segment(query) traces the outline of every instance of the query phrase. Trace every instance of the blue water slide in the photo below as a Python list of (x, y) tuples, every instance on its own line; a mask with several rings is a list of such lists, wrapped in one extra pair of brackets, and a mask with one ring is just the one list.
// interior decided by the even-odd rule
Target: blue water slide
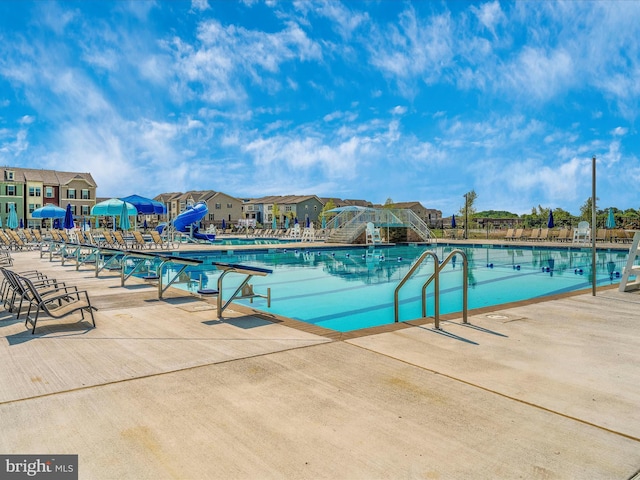
[(189, 227), (192, 226), (192, 231), (191, 231), (193, 238), (209, 241), (215, 240), (215, 235), (211, 234), (205, 234), (198, 232), (198, 228), (197, 223), (208, 214), (208, 208), (205, 202), (199, 202), (194, 205), (188, 206), (186, 210), (175, 217), (172, 222), (174, 227), (177, 231), (189, 233)]

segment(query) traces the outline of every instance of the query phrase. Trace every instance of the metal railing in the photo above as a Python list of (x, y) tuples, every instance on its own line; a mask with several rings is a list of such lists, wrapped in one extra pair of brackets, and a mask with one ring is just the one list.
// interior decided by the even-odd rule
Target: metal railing
[(340, 213), (330, 221), (333, 225), (332, 231), (327, 241), (335, 243), (352, 243), (366, 228), (367, 223), (371, 222), (377, 227), (400, 227), (409, 228), (416, 232), (424, 241), (433, 241), (434, 238), (427, 224), (417, 215), (412, 210), (406, 209), (388, 209), (360, 208), (361, 209), (347, 210)]
[(449, 255), (440, 264), (437, 254), (432, 251), (425, 251), (416, 261), (410, 269), (405, 275), (394, 291), (394, 322), (399, 323), (399, 291), (429, 255), (434, 259), (434, 271), (430, 277), (426, 280), (422, 287), (422, 318), (427, 318), (427, 300), (426, 291), (431, 282), (434, 282), (434, 328), (440, 330), (440, 273), (444, 266), (456, 255), (460, 255), (463, 260), (463, 270), (462, 303), (463, 323), (468, 324), (468, 261), (466, 253), (463, 250), (457, 249), (449, 253)]

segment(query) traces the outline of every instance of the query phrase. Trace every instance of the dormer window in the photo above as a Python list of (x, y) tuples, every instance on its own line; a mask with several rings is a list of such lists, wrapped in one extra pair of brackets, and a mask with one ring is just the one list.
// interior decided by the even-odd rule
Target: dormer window
[(15, 177), (15, 175), (14, 171), (5, 170), (5, 180), (13, 181)]

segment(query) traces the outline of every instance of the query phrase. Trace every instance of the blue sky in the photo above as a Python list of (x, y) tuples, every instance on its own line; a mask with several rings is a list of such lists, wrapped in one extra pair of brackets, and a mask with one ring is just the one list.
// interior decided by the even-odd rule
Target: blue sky
[(476, 208), (528, 213), (534, 207), (560, 207), (575, 214), (591, 193), (591, 157), (597, 156), (599, 207), (640, 208), (640, 140), (637, 128), (640, 93), (640, 1), (416, 2), (386, 1), (145, 1), (57, 2), (40, 0), (0, 2), (0, 162), (4, 165), (93, 173), (100, 196), (147, 195), (207, 188), (242, 197), (284, 194), (308, 194), (374, 201), (419, 201), (448, 215), (459, 211), (465, 191), (476, 190)]

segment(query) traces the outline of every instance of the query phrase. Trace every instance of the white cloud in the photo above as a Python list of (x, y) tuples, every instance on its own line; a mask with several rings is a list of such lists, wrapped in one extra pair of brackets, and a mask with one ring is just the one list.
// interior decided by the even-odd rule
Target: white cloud
[(627, 134), (628, 130), (627, 128), (621, 127), (619, 126), (610, 132), (612, 136), (623, 136)]

